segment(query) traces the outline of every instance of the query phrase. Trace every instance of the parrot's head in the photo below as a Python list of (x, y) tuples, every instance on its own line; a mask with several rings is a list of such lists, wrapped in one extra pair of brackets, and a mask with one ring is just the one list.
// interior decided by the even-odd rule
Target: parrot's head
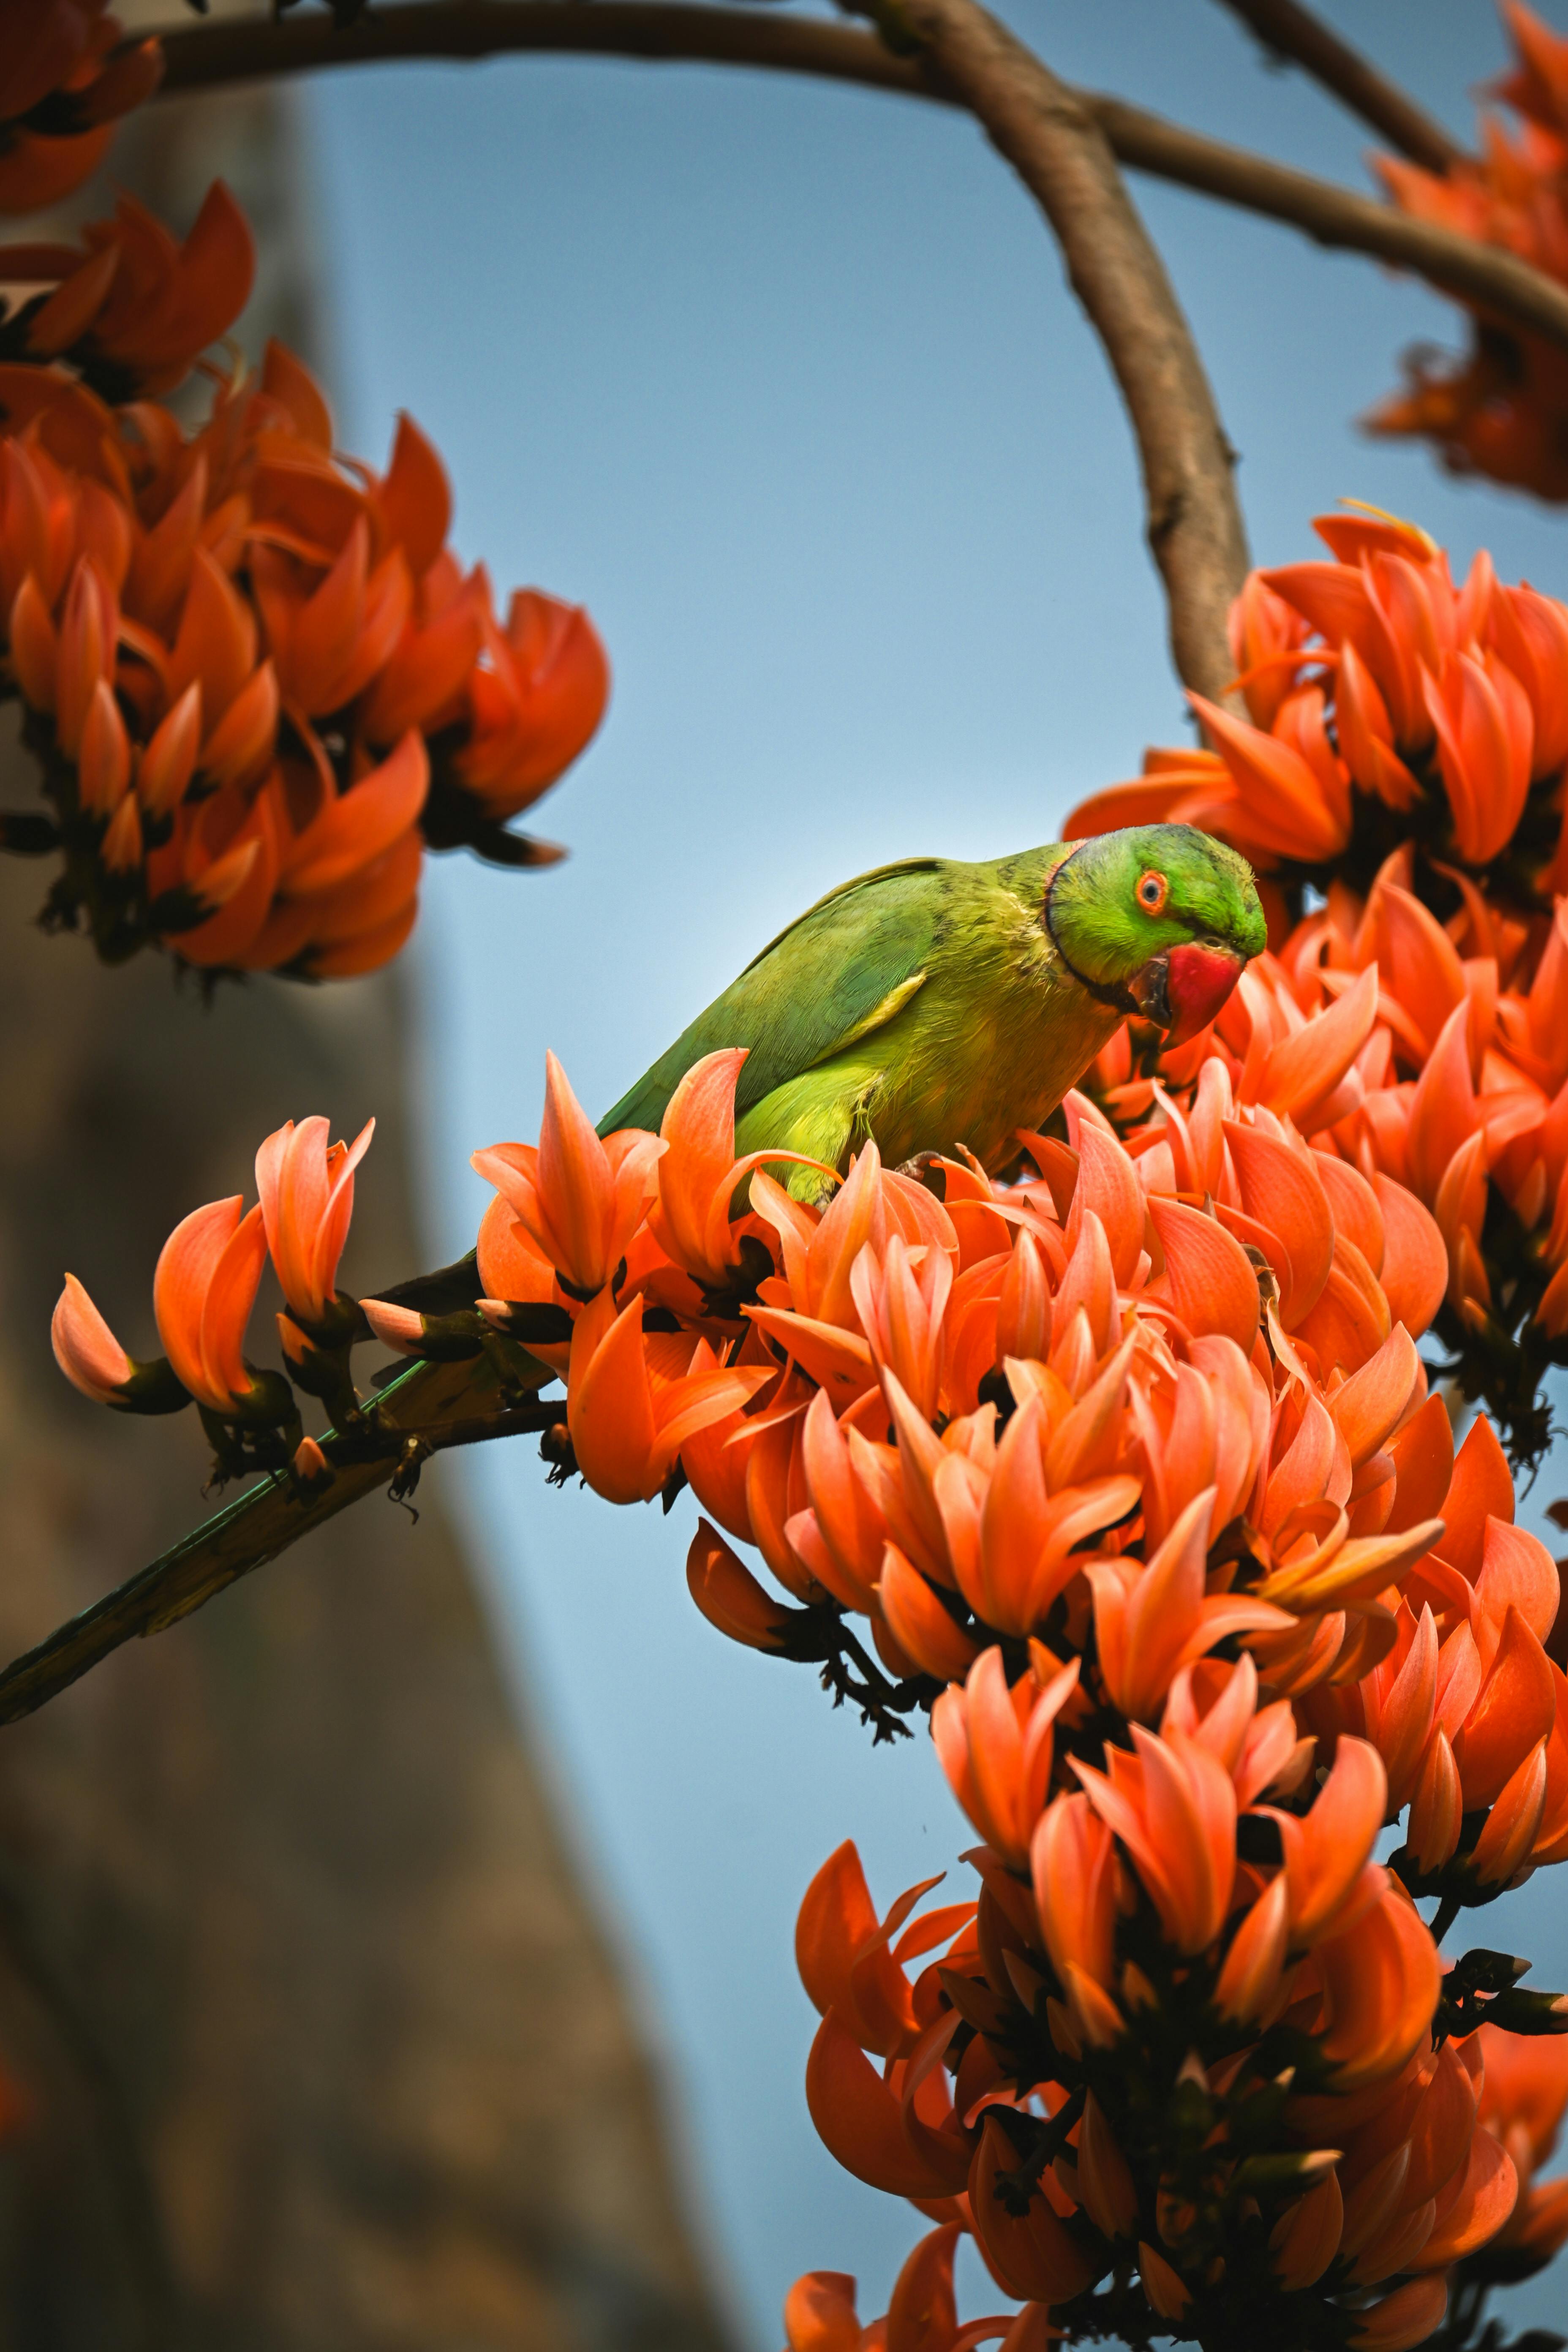
[(1266, 944), (1266, 922), (1251, 868), (1237, 853), (1190, 824), (1167, 824), (1125, 829), (1081, 841), (1057, 867), (1047, 882), (1043, 916), (1053, 942), (1074, 975), (1101, 1000), (1144, 1017), (1166, 1031), (1168, 1046), (1186, 1042), (1215, 1018), (1247, 963)]

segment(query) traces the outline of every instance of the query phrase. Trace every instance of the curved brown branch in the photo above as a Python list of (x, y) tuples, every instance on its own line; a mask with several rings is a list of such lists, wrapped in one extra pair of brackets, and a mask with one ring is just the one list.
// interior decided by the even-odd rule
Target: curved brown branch
[(1223, 696), (1232, 671), (1225, 619), (1247, 567), (1247, 547), (1228, 446), (1195, 345), (1160, 259), (1128, 195), (1103, 132), (1081, 100), (973, 0), (911, 0), (898, 18), (923, 52), (920, 63), (902, 63), (867, 37), (828, 25), (690, 7), (639, 10), (621, 0), (524, 6), (466, 0), (464, 5), (405, 6), (368, 15), (343, 33), (319, 22), (287, 27), (268, 47), (268, 26), (218, 27), (168, 42), (164, 89), (194, 86), (195, 66), (220, 79), (219, 42), (229, 59), (264, 60), (286, 38), (298, 63), (363, 58), (408, 53), (399, 45), (435, 38), (445, 55), (477, 55), (527, 30), (537, 45), (641, 47), (639, 54), (721, 56), (862, 79), (873, 50), (880, 85), (929, 93), (931, 65), (949, 93), (972, 110), (1040, 204), (1062, 247), (1071, 282), (1107, 352), (1134, 426), (1143, 474), (1149, 541), (1166, 587), (1173, 655), (1184, 682), (1210, 697)]
[(1184, 683), (1210, 698), (1222, 698), (1234, 671), (1226, 622), (1249, 563), (1244, 526), (1233, 478), (1234, 459), (1194, 340), (1152, 242), (1126, 189), (1106, 133), (1092, 110), (975, 0), (897, 0), (896, 26), (911, 37), (1035, 196), (1060, 243), (1071, 284), (1104, 348), (1132, 422), (1142, 469), (1149, 543), (1166, 588), (1172, 655)]
[(647, 60), (738, 64), (845, 80), (919, 97), (947, 98), (918, 62), (895, 57), (877, 37), (824, 20), (761, 15), (743, 9), (642, 0), (409, 0), (409, 5), (371, 9), (342, 28), (329, 16), (241, 20), (164, 34), (163, 96), (241, 80), (339, 66), (426, 58), (471, 61), (509, 52), (617, 54)]
[(1465, 152), (1446, 129), (1298, 0), (1220, 0), (1241, 18), (1276, 58), (1300, 66), (1401, 152), (1435, 173), (1445, 173)]
[[(816, 20), (773, 16), (716, 5), (665, 5), (665, 0), (416, 0), (340, 31), (329, 18), (225, 24), (165, 37), (166, 90), (196, 89), (240, 79), (340, 64), (425, 58), (477, 58), (498, 54), (542, 51), (628, 56), (651, 60), (727, 63), (823, 77), (946, 104), (962, 102), (929, 61), (894, 57), (875, 36)], [(1121, 163), (1299, 229), (1323, 247), (1363, 254), (1416, 275), (1458, 299), (1568, 350), (1568, 289), (1506, 251), (1400, 213), (1381, 202), (1197, 133), (1119, 99), (1078, 91)]]

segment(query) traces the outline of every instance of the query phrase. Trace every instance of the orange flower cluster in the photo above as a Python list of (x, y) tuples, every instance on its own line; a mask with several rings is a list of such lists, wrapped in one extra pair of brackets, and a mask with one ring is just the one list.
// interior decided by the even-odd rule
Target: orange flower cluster
[(1457, 587), (1444, 552), (1420, 528), (1369, 509), (1314, 519), (1331, 557), (1251, 573), (1231, 613), (1231, 644), (1252, 724), (1196, 695), (1190, 698), (1214, 749), (1152, 751), (1142, 778), (1093, 796), (1072, 815), (1069, 838), (1155, 819), (1194, 822), (1230, 842), (1252, 861), (1265, 883), (1272, 929), (1281, 935), (1300, 908), (1301, 887), (1345, 885), (1364, 894), (1393, 849), (1412, 843), (1420, 853), (1423, 885), (1448, 913), (1464, 902), (1467, 881), (1521, 915), (1536, 914), (1568, 880), (1561, 790), (1568, 752), (1568, 608), (1528, 587), (1501, 584), (1484, 551)]
[[(879, 1724), (924, 1701), (943, 1771), (980, 1834), (981, 1900), (912, 1920), (918, 1888), (879, 1921), (850, 1847), (826, 1866), (802, 1909), (801, 1972), (823, 2015), (806, 2084), (817, 2128), (841, 2162), (938, 2221), (895, 2293), (884, 2340), (950, 2347), (1170, 2322), (1216, 2345), (1289, 2315), (1303, 2347), (1331, 2311), (1363, 2345), (1417, 2344), (1441, 2321), (1449, 2271), (1496, 2238), (1516, 2207), (1516, 2163), (1481, 2116), (1480, 2013), (1557, 2028), (1556, 2009), (1470, 1968), (1446, 2019), (1438, 1958), (1408, 1890), (1476, 1903), (1568, 1848), (1568, 1682), (1542, 1648), (1559, 1605), (1554, 1563), (1513, 1521), (1512, 1481), (1484, 1423), (1458, 1456), (1415, 1347), (1448, 1280), (1438, 1223), (1404, 1184), (1311, 1147), (1258, 1086), (1238, 1105), (1218, 1053), (1158, 1142), (1131, 1152), (1083, 1097), (1068, 1099), (1068, 1143), (1026, 1139), (1038, 1174), (1011, 1188), (947, 1160), (921, 1184), (864, 1151), (823, 1208), (796, 1203), (732, 1142), (739, 1050), (701, 1062), (678, 1089), (659, 1134), (595, 1135), (552, 1061), (540, 1142), (476, 1155), (498, 1193), (479, 1234), (480, 1312), (550, 1360), (566, 1382), (563, 1459), (611, 1500), (647, 1498), (684, 1475), (706, 1511), (688, 1563), (692, 1595), (719, 1629), (748, 1645), (815, 1661)], [(1268, 1071), (1274, 1099), (1311, 1108), (1342, 1090), (1377, 1006), (1370, 978)], [(790, 2346), (865, 2343), (848, 2281), (813, 2273), (791, 2297)], [(966, 2229), (1024, 2315), (959, 2326), (952, 2304), (952, 2249)], [(382, 1336), (435, 1354), (447, 1335), (436, 1321), (368, 1307)], [(1371, 1864), (1374, 1838), (1411, 1806), (1394, 1874)], [(719, 1528), (757, 1549), (781, 1592), (769, 1592)], [(863, 1618), (879, 1664), (848, 1636)]]
[[(992, 2338), (1018, 2352), (1089, 2336), (1141, 2344), (1169, 2331), (1206, 2345), (1342, 2343), (1392, 2352), (1426, 2341), (1455, 2297), (1453, 2342), (1468, 2342), (1488, 2287), (1530, 2276), (1568, 2239), (1568, 2182), (1533, 2186), (1568, 2098), (1568, 2043), (1527, 2041), (1489, 2022), (1455, 2042), (1424, 2032), (1436, 2001), (1436, 1961), (1418, 1921), (1364, 1861), (1380, 1787), (1363, 1755), (1337, 1766), (1313, 1808), (1274, 1871), (1236, 1860), (1236, 1823), (1269, 1818), (1242, 1801), (1261, 1777), (1260, 1717), (1247, 1729), (1238, 1667), (1194, 1722), (1187, 1675), (1175, 1726), (1142, 1740), (1138, 1771), (1121, 1770), (1131, 1804), (1109, 1810), (1098, 1775), (1079, 1767), (1090, 1796), (1063, 1799), (1040, 1821), (1027, 1884), (980, 1848), (981, 1899), (918, 1915), (930, 1884), (909, 1890), (879, 1920), (851, 1843), (832, 1856), (805, 1895), (796, 1937), (802, 1979), (823, 2016), (807, 2072), (814, 2119), (840, 2162), (937, 2221), (901, 2271), (885, 2322), (859, 2329), (852, 2278), (816, 2272), (798, 2280), (784, 2305), (789, 2352), (958, 2352)], [(967, 2231), (1016, 2312), (960, 2324), (952, 2287), (953, 2253)], [(1095, 1943), (1123, 1991), (1118, 2021), (1088, 2032), (1079, 1958)], [(1369, 2074), (1351, 2045), (1379, 2010), (1400, 2028)], [(1194, 1942), (1227, 1907), (1232, 1913), (1224, 1960)], [(1313, 2089), (1306, 2067), (1338, 2056), (1333, 2089)], [(1150, 2089), (1177, 2069), (1165, 2113)], [(1260, 1956), (1277, 1980), (1270, 1998), (1258, 1977)], [(1373, 1923), (1394, 1929), (1385, 1951)]]
[[(289, 1380), (250, 1364), (243, 1350), (261, 1278), (269, 1256), (286, 1303), (277, 1320), (288, 1371), (294, 1382), (356, 1416), (359, 1404), (347, 1380), (347, 1350), (368, 1328), (353, 1301), (336, 1293), (336, 1276), (353, 1215), (355, 1173), (372, 1140), (374, 1119), (352, 1144), (329, 1142), (329, 1122), (320, 1116), (289, 1123), (264, 1140), (255, 1160), (258, 1200), (247, 1213), (239, 1196), (203, 1205), (184, 1219), (165, 1243), (153, 1276), (153, 1312), (165, 1356), (141, 1362), (129, 1357), (83, 1286), (68, 1273), (54, 1314), (51, 1337), (58, 1363), (73, 1384), (90, 1399), (125, 1412), (162, 1414), (195, 1401), (213, 1442), (220, 1477), (297, 1463), (303, 1431)], [(312, 1469), (324, 1462), (318, 1450), (308, 1458)]]
[[(1568, 280), (1568, 42), (1518, 0), (1501, 0), (1501, 13), (1514, 42), (1515, 67), (1494, 91), (1522, 118), (1513, 132), (1493, 115), (1483, 119), (1480, 154), (1437, 174), (1402, 159), (1378, 158), (1376, 167), (1394, 205), (1412, 215), (1510, 252), (1558, 280)], [(1553, 502), (1568, 499), (1568, 354), (1510, 320), (1476, 310), (1468, 352), (1454, 361), (1419, 350), (1405, 360), (1406, 389), (1382, 404), (1366, 421), (1374, 433), (1423, 437), (1434, 443), (1448, 469), (1521, 487)]]
[(89, 225), (80, 249), (50, 242), (0, 247), (0, 282), (39, 289), (0, 320), (0, 359), (7, 362), (62, 363), (110, 404), (168, 392), (184, 381), (201, 353), (231, 328), (247, 301), (254, 278), (254, 245), (245, 215), (223, 183), (214, 184), (183, 247), (135, 198), (121, 195), (113, 220)]
[[(1283, 2352), (1419, 2344), (1441, 2323), (1451, 2275), (1466, 2292), (1550, 2252), (1568, 2222), (1558, 2191), (1520, 2197), (1557, 2120), (1505, 2073), (1487, 2090), (1488, 2029), (1557, 2032), (1563, 2003), (1517, 1987), (1518, 1963), (1468, 1952), (1447, 1977), (1414, 1897), (1436, 1895), (1447, 1919), (1568, 1852), (1568, 1681), (1542, 1646), (1559, 1614), (1555, 1564), (1513, 1521), (1512, 1480), (1484, 1421), (1458, 1453), (1415, 1347), (1450, 1278), (1440, 1225), (1407, 1186), (1308, 1141), (1287, 1109), (1338, 1101), (1363, 1043), (1376, 983), (1364, 975), (1241, 1091), (1216, 1050), (1156, 1137), (1131, 1150), (1085, 1096), (1066, 1102), (1067, 1140), (1025, 1137), (1034, 1172), (1008, 1186), (947, 1158), (918, 1181), (866, 1150), (814, 1206), (786, 1195), (761, 1153), (736, 1159), (732, 1109), (743, 1049), (708, 1055), (677, 1088), (658, 1133), (596, 1134), (552, 1056), (538, 1145), (500, 1144), (474, 1157), (496, 1193), (479, 1231), (471, 1303), (442, 1316), (335, 1291), (358, 1158), (316, 1119), (270, 1137), (258, 1157), (258, 1205), (212, 1203), (170, 1237), (153, 1286), (164, 1360), (134, 1364), (72, 1281), (55, 1318), (59, 1361), (89, 1395), (142, 1412), (197, 1399), (223, 1473), (285, 1466), (310, 1492), (373, 1420), (348, 1370), (365, 1330), (412, 1357), (510, 1364), (520, 1391), (563, 1382), (564, 1403), (534, 1405), (549, 1460), (618, 1503), (692, 1488), (705, 1511), (687, 1564), (692, 1596), (716, 1627), (748, 1646), (813, 1664), (887, 1736), (927, 1706), (939, 1764), (978, 1834), (979, 1898), (915, 1916), (921, 1886), (877, 1916), (852, 1845), (834, 1855), (805, 1896), (797, 1943), (803, 1979), (823, 2017), (807, 2071), (807, 2100), (826, 2145), (860, 2179), (915, 2201), (938, 2228), (910, 2259), (880, 2335), (859, 2327), (850, 2281), (813, 2273), (790, 2298), (790, 2346), (944, 2351), (1174, 2328), (1220, 2350), (1268, 2326)], [(1021, 2314), (959, 2326), (952, 2294), (952, 2252), (966, 2231)], [(243, 1337), (268, 1251), (284, 1291), (284, 1379), (247, 1363)], [(294, 1389), (329, 1400), (337, 1432), (304, 1438)], [(1409, 1809), (1391, 1868), (1373, 1863), (1373, 1842)]]
[(1123, 1030), (1096, 1066), (1097, 1094), (1132, 1134), (1132, 1149), (1164, 1150), (1168, 1120), (1190, 1118), (1205, 1062), (1218, 1060), (1237, 1097), (1286, 1112), (1316, 1146), (1371, 1179), (1388, 1176), (1415, 1192), (1438, 1221), (1451, 1269), (1437, 1328), (1457, 1360), (1465, 1394), (1487, 1400), (1518, 1456), (1537, 1459), (1548, 1434), (1540, 1379), (1568, 1345), (1568, 886), (1562, 807), (1568, 748), (1568, 608), (1529, 588), (1499, 584), (1483, 553), (1457, 590), (1441, 551), (1409, 524), (1341, 514), (1318, 520), (1334, 558), (1252, 575), (1232, 614), (1233, 641), (1252, 723), (1200, 703), (1215, 750), (1152, 752), (1144, 778), (1096, 796), (1069, 821), (1073, 835), (1156, 814), (1194, 820), (1241, 845), (1260, 866), (1274, 952), (1255, 963), (1209, 1033), (1164, 1058)]
[[(373, 970), (397, 951), (414, 923), (424, 850), (465, 845), (507, 866), (548, 862), (559, 853), (505, 829), (580, 754), (601, 719), (609, 680), (603, 648), (585, 614), (531, 590), (515, 594), (503, 625), (481, 566), (465, 575), (447, 542), (451, 497), (438, 457), (405, 417), (385, 475), (333, 456), (331, 417), (319, 388), (298, 360), (273, 343), (259, 376), (219, 375), (210, 419), (189, 436), (154, 401), (111, 406), (63, 366), (0, 363), (0, 688), (18, 696), (54, 814), (6, 818), (6, 846), (63, 855), (45, 919), (55, 927), (86, 927), (110, 961), (154, 942), (201, 971), (262, 969), (321, 978)], [(90, 245), (93, 257), (29, 318), (29, 334), (158, 385), (184, 372), (248, 278), (248, 231), (218, 189), (182, 251), (133, 206)]]
[(1524, 2278), (1548, 2263), (1568, 2237), (1568, 2179), (1537, 2183), (1534, 2176), (1553, 2153), (1568, 2099), (1568, 2041), (1528, 2041), (1485, 2023), (1475, 2037), (1481, 2045), (1486, 2073), (1479, 2119), (1504, 2146), (1515, 2168), (1521, 2189), (1514, 2213), (1496, 2240), (1469, 2267), (1482, 2280), (1488, 2271), (1506, 2282)]
[(164, 59), (156, 38), (122, 46), (119, 21), (105, 13), (106, 0), (0, 0), (0, 214), (27, 213), (49, 206), (82, 184), (104, 159), (118, 119), (152, 96), (162, 78)]
[[(1405, 1876), (1417, 1892), (1438, 1883), (1459, 1841), (1463, 1816), (1490, 1809), (1467, 1867), (1478, 1888), (1505, 1886), (1527, 1867), (1568, 1858), (1568, 1682), (1542, 1648), (1556, 1621), (1561, 1598), (1556, 1566), (1540, 1540), (1513, 1525), (1512, 1484), (1495, 1435), (1482, 1415), (1461, 1449), (1439, 1507), (1446, 1528), (1440, 1545), (1400, 1593), (1394, 1647), (1370, 1675), (1306, 1695), (1300, 1713), (1326, 1757), (1346, 1735), (1374, 1743), (1388, 1772), (1391, 1809), (1409, 1809)], [(1446, 1416), (1434, 1412), (1421, 1435), (1426, 1475), (1436, 1490), (1451, 1456), (1445, 1444)]]

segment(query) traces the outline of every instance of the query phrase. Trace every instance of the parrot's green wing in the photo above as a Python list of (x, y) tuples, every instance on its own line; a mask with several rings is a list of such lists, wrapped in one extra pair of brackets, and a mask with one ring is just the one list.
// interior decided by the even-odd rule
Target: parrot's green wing
[(629, 1126), (657, 1130), (676, 1086), (692, 1065), (709, 1053), (741, 1045), (750, 1049), (739, 1080), (735, 1110), (740, 1118), (780, 1085), (805, 1073), (891, 1019), (917, 993), (940, 932), (946, 895), (942, 860), (926, 856), (881, 866), (845, 883), (820, 900), (771, 941), (721, 995), (700, 1015), (599, 1123), (601, 1136)]

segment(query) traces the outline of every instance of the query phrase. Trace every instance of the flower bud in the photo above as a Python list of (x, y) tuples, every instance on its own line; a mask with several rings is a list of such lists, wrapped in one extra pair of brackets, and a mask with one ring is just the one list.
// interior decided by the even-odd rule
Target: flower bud
[(137, 779), (138, 796), (147, 815), (170, 815), (183, 799), (193, 774), (200, 740), (202, 719), (202, 693), (199, 680), (193, 680), (166, 713), (142, 754)]
[(484, 1343), (486, 1319), (473, 1310), (447, 1316), (428, 1316), (387, 1301), (370, 1299), (358, 1302), (374, 1338), (400, 1353), (432, 1361), (465, 1361), (479, 1355)]
[(179, 1410), (190, 1402), (190, 1392), (177, 1378), (166, 1357), (142, 1361), (128, 1357), (82, 1285), (68, 1273), (51, 1322), (51, 1339), (57, 1360), (68, 1378), (85, 1396), (121, 1411), (152, 1416)]
[(143, 857), (143, 844), (140, 814), (136, 799), (128, 794), (120, 801), (110, 820), (100, 846), (101, 863), (110, 873), (132, 873), (141, 866)]
[(688, 1589), (704, 1616), (730, 1639), (763, 1651), (776, 1651), (792, 1612), (772, 1598), (706, 1519), (701, 1519), (689, 1549), (687, 1568)]
[(131, 771), (131, 748), (124, 722), (107, 678), (100, 677), (91, 688), (77, 755), (79, 799), (83, 808), (102, 815), (111, 814), (128, 789)]
[(294, 1475), (307, 1491), (322, 1488), (331, 1482), (335, 1473), (316, 1438), (307, 1435), (301, 1439), (293, 1454), (291, 1465)]
[(1121, 2148), (1092, 2093), (1087, 2097), (1079, 2131), (1078, 2153), (1079, 2195), (1085, 2210), (1106, 2238), (1131, 2238), (1138, 2222), (1137, 2199), (1131, 2174)]

